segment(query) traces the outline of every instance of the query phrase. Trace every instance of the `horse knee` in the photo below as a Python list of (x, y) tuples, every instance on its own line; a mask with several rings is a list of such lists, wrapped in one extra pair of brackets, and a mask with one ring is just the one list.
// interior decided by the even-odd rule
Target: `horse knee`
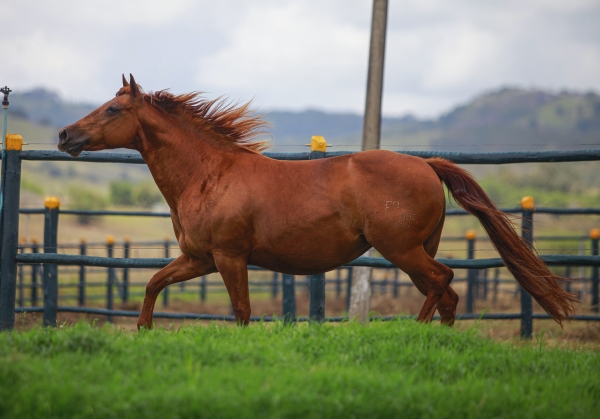
[(160, 282), (161, 278), (156, 275), (154, 275), (151, 280), (150, 280), (146, 286), (146, 295), (152, 296), (156, 296), (161, 292), (164, 287), (165, 286), (161, 286)]
[(430, 290), (437, 298), (442, 298), (450, 288), (449, 286), (454, 276), (454, 273), (451, 269), (444, 267), (445, 268), (436, 273), (432, 272), (434, 281), (433, 280), (430, 286)]
[(442, 280), (447, 289), (448, 289), (449, 286), (454, 277), (454, 271), (449, 268), (445, 267), (444, 271), (442, 275)]
[(156, 294), (156, 285), (151, 282), (149, 282), (146, 286), (145, 294), (148, 296), (150, 296)]

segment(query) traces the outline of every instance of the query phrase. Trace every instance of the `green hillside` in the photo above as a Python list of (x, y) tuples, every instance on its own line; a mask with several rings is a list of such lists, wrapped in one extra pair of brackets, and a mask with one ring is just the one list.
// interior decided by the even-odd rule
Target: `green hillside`
[(506, 88), (482, 95), (465, 105), (459, 107), (440, 117), (436, 124), (440, 133), (430, 142), (435, 149), (459, 150), (463, 149), (487, 151), (505, 151), (513, 149), (531, 150), (548, 149), (588, 149), (600, 146), (600, 96), (594, 93), (581, 94), (565, 92), (555, 94), (539, 91)]
[(53, 148), (56, 143), (58, 130), (55, 126), (40, 124), (21, 117), (16, 117), (11, 115), (8, 122), (7, 132), (20, 134), (24, 137), (25, 148), (36, 149), (43, 149), (52, 146)]
[[(515, 150), (586, 149), (600, 147), (600, 96), (594, 93), (585, 94), (565, 92), (555, 94), (543, 91), (512, 88), (505, 88), (486, 93), (432, 120), (422, 120), (409, 116), (394, 118), (387, 117), (382, 119), (382, 148), (393, 149), (404, 149), (462, 151), (502, 151)], [(276, 146), (302, 145), (312, 134), (324, 135), (331, 144), (339, 149), (359, 149), (362, 135), (362, 116), (350, 114), (331, 114), (314, 110), (302, 112), (270, 112), (266, 117), (273, 125), (273, 139)]]

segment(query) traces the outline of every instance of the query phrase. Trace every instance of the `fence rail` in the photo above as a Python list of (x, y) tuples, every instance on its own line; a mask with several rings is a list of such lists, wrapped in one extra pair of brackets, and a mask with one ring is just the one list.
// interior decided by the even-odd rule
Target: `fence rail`
[[(458, 152), (428, 151), (401, 150), (396, 152), (404, 154), (425, 158), (441, 157), (458, 164), (502, 164), (525, 163), (596, 161), (600, 160), (600, 150), (554, 151), (524, 152), (488, 152), (480, 153)], [(49, 151), (33, 150), (31, 151), (21, 151), (20, 156), (21, 160), (77, 161), (107, 163), (117, 163), (146, 164), (140, 154), (82, 152), (78, 158), (58, 151)], [(312, 152), (293, 153), (280, 153), (264, 152), (265, 156), (279, 160), (310, 160)], [(350, 151), (338, 151), (336, 152), (327, 152), (324, 157), (333, 157), (357, 153)]]
[[(61, 214), (72, 215), (97, 216), (125, 216), (148, 217), (170, 217), (170, 212), (137, 211), (125, 211), (103, 210), (65, 210), (61, 210)], [(45, 210), (42, 208), (19, 208), (19, 214), (43, 214)]]
[[(109, 257), (57, 254), (58, 245), (56, 240), (59, 214), (83, 215), (169, 217), (169, 213), (160, 213), (145, 211), (108, 211), (60, 210), (58, 206), (51, 203), (43, 209), (19, 209), (21, 162), (25, 160), (36, 160), (144, 164), (142, 157), (138, 154), (108, 153), (82, 153), (77, 159), (57, 151), (24, 151), (14, 149), (5, 151), (2, 164), (6, 166), (5, 188), (6, 196), (2, 218), (0, 296), (0, 330), (13, 329), (15, 312), (43, 312), (45, 325), (55, 325), (57, 311), (88, 313), (106, 315), (109, 319), (113, 316), (138, 316), (136, 311), (114, 310), (112, 306), (112, 289), (116, 285), (115, 268), (159, 268), (165, 266), (172, 258), (113, 258), (111, 245)], [(56, 267), (62, 265), (93, 266), (108, 268), (107, 309), (83, 307), (58, 306), (58, 272)], [(600, 150), (576, 151), (512, 152), (474, 153), (417, 151), (402, 151), (402, 153), (425, 158), (442, 157), (459, 164), (492, 164), (594, 161), (600, 160)], [(309, 318), (296, 317), (294, 276), (283, 274), (282, 279), (283, 303), (283, 320), (288, 321), (345, 321), (344, 317), (324, 318), (325, 279), (324, 274), (309, 276), (310, 300)], [(44, 307), (15, 307), (17, 264), (43, 264)], [(44, 214), (44, 253), (18, 253), (18, 214)], [(593, 255), (545, 255), (541, 257), (548, 265), (577, 266), (592, 266), (592, 307), (598, 309), (598, 268), (600, 264), (598, 253), (598, 238), (592, 241)], [(522, 308), (520, 313), (478, 315), (471, 312), (459, 316), (459, 319), (521, 319), (524, 336), (531, 336), (531, 325), (533, 319), (550, 317), (544, 314), (532, 313), (530, 298), (523, 290), (521, 294)], [(468, 293), (472, 292), (476, 279), (475, 270), (504, 266), (500, 258), (470, 259), (437, 259), (449, 267), (470, 270), (467, 277)], [(309, 153), (264, 153), (269, 157), (281, 160), (304, 160), (351, 154), (355, 152), (342, 151), (325, 153), (314, 151)], [(577, 209), (538, 208), (534, 212), (561, 215), (588, 214), (595, 215), (600, 214), (600, 209), (591, 208)], [(363, 257), (349, 263), (346, 267), (365, 266), (390, 269), (396, 267), (385, 259)], [(234, 320), (232, 316), (170, 313), (155, 313), (155, 317), (194, 319)], [(504, 212), (522, 214), (524, 237), (531, 237), (533, 209), (507, 208)], [(450, 209), (448, 215), (467, 215), (467, 211)], [(600, 316), (577, 316), (578, 320), (600, 320)], [(472, 296), (467, 295), (467, 308), (472, 310)], [(396, 316), (378, 317), (383, 320), (400, 317)], [(168, 287), (164, 292), (165, 302), (168, 297)], [(252, 318), (267, 321), (268, 317)], [(469, 245), (469, 249), (474, 250), (473, 241)]]
[[(31, 263), (70, 265), (80, 265), (111, 268), (163, 268), (175, 259), (173, 258), (115, 258), (75, 255), (56, 254), (17, 254), (16, 261), (20, 263), (33, 264)], [(501, 258), (473, 259), (456, 259), (438, 258), (437, 261), (452, 269), (485, 269), (501, 267), (505, 266)], [(544, 255), (540, 257), (547, 265), (560, 266), (600, 266), (600, 256), (576, 255)], [(394, 264), (383, 258), (362, 256), (348, 263), (345, 267), (352, 267), (359, 266), (377, 268), (397, 268)], [(257, 266), (249, 265), (248, 270), (265, 270)]]

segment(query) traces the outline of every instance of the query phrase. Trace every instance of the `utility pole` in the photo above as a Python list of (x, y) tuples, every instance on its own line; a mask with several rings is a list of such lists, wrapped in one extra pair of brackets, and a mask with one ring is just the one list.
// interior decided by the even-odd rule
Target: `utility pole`
[[(362, 151), (380, 149), (381, 114), (385, 49), (388, 4), (388, 0), (373, 0), (373, 6), (368, 70), (367, 89), (363, 131)], [(372, 268), (362, 267), (353, 267), (349, 318), (355, 318), (362, 322), (367, 322), (370, 309), (371, 287)], [(369, 257), (372, 253), (372, 249), (365, 254)]]

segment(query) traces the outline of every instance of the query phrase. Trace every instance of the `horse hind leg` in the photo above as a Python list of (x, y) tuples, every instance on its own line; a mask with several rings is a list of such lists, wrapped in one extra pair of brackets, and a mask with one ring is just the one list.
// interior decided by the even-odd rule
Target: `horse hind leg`
[(425, 251), (423, 247), (419, 246), (407, 252), (398, 253), (390, 255), (386, 254), (383, 255), (402, 270), (407, 273), (420, 292), (427, 297), (418, 316), (417, 320), (423, 322), (431, 322), (434, 314), (440, 302), (443, 301), (440, 307), (443, 322), (450, 325), (454, 320), (455, 307), (453, 307), (453, 295), (457, 294), (452, 290), (449, 291), (449, 285), (454, 275), (453, 271), (449, 268), (436, 261)]
[[(445, 293), (438, 303), (437, 309), (440, 314), (441, 319), (441, 323), (451, 327), (455, 323), (456, 312), (459, 300), (458, 295), (449, 285)], [(445, 218), (445, 213), (433, 232), (423, 245), (425, 251), (430, 257), (434, 258), (437, 253), (440, 241)], [(427, 295), (428, 289), (422, 291), (423, 295)]]

